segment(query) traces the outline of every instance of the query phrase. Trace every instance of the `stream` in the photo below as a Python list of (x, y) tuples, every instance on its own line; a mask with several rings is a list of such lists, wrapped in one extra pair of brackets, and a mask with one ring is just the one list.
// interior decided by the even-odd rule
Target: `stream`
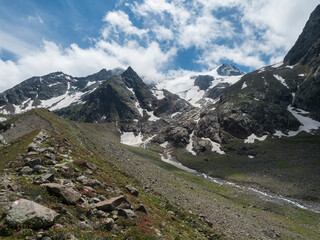
[(278, 195), (264, 192), (259, 190), (252, 187), (247, 187), (235, 184), (235, 183), (217, 178), (208, 176), (204, 173), (201, 173), (193, 169), (191, 169), (183, 165), (172, 157), (169, 152), (164, 151), (166, 152), (164, 154), (160, 154), (161, 156), (161, 160), (178, 168), (189, 173), (194, 175), (199, 176), (210, 181), (218, 184), (222, 186), (231, 186), (239, 189), (246, 190), (250, 191), (256, 194), (262, 199), (267, 201), (271, 201), (277, 203), (281, 202), (284, 203), (292, 205), (301, 209), (304, 209), (312, 212), (319, 213), (320, 213), (320, 207), (315, 208), (313, 207), (308, 207), (297, 202), (297, 200), (285, 198), (285, 197)]

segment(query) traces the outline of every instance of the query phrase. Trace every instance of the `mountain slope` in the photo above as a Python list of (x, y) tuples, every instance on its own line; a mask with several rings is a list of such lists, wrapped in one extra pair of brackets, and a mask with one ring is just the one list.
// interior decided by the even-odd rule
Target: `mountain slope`
[[(180, 112), (186, 111), (191, 108), (187, 102), (172, 94), (167, 92), (160, 91), (162, 96), (161, 98), (154, 94), (131, 67), (130, 67), (120, 75), (114, 76), (105, 81), (94, 91), (83, 98), (83, 103), (59, 110), (57, 113), (63, 116), (74, 120), (88, 122), (97, 122), (106, 121), (113, 122), (117, 121), (123, 123), (131, 123), (140, 121), (157, 121), (162, 117), (167, 116), (179, 111)], [(164, 108), (164, 105), (172, 107)]]
[(165, 89), (173, 93), (178, 95), (196, 107), (202, 107), (207, 103), (217, 99), (221, 95), (226, 91), (228, 87), (240, 80), (244, 73), (233, 66), (229, 64), (223, 64), (214, 70), (204, 73), (192, 73), (185, 76), (179, 77), (175, 79), (171, 79), (165, 80), (157, 84), (155, 88), (158, 90)]
[(38, 107), (44, 107), (52, 110), (56, 110), (77, 103), (81, 103), (82, 98), (92, 92), (104, 81), (112, 76), (122, 73), (123, 69), (106, 70), (104, 69), (97, 73), (83, 78), (75, 78), (69, 75), (59, 72), (52, 73), (41, 77), (33, 77), (24, 81), (16, 86), (0, 94), (0, 112), (6, 114), (12, 114), (19, 113)]

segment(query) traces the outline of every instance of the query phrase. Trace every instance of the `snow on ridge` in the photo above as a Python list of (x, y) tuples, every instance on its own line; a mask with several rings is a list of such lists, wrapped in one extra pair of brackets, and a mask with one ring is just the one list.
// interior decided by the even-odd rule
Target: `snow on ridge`
[(282, 66), (283, 65), (283, 61), (280, 62), (271, 66), (273, 68), (277, 68)]
[(274, 74), (273, 76), (279, 81), (280, 81), (281, 84), (285, 86), (285, 87), (289, 89), (289, 86), (286, 84), (285, 79), (278, 75)]
[(193, 131), (190, 136), (189, 144), (186, 146), (186, 150), (189, 152), (193, 155), (197, 155), (196, 152), (195, 152), (191, 149), (193, 149), (193, 139), (192, 139), (194, 135), (194, 131)]
[(96, 83), (96, 81), (88, 81), (87, 85), (85, 86), (88, 87)]
[(156, 85), (156, 89), (165, 89), (173, 93), (178, 95), (196, 107), (200, 107), (202, 106), (196, 102), (204, 98), (205, 91), (199, 89), (199, 87), (194, 85), (195, 76), (204, 75), (208, 75), (214, 77), (214, 82), (213, 80), (209, 89), (214, 87), (220, 83), (227, 83), (232, 85), (239, 81), (243, 75), (235, 76), (222, 76), (217, 73), (217, 68), (207, 72), (188, 72), (188, 74), (174, 78), (168, 78), (161, 82)]
[(67, 91), (63, 94), (59, 96), (55, 97), (45, 100), (40, 100), (40, 104), (36, 106), (33, 106), (34, 101), (30, 98), (23, 102), (19, 105), (13, 105), (15, 108), (15, 112), (16, 114), (25, 112), (34, 108), (42, 108), (40, 107), (46, 108), (52, 111), (67, 107), (74, 103), (81, 103), (80, 98), (84, 95), (92, 92), (96, 90), (96, 88), (90, 91), (84, 92), (74, 92), (72, 93), (70, 92), (71, 86), (70, 82), (68, 82), (68, 86)]
[(256, 136), (253, 132), (251, 135), (247, 137), (248, 138), (244, 140), (244, 143), (254, 143), (255, 140), (262, 141), (264, 141), (267, 137), (269, 135), (264, 135), (261, 137)]

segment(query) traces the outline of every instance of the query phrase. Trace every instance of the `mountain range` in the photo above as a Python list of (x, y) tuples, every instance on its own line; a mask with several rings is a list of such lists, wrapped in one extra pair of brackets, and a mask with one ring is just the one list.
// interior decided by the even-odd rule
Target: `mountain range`
[[(315, 239), (319, 234), (319, 228), (313, 224), (319, 219), (320, 205), (319, 174), (320, 142), (320, 4), (311, 15), (297, 41), (281, 62), (247, 73), (241, 71), (231, 64), (224, 63), (212, 71), (195, 73), (173, 79), (167, 79), (152, 85), (148, 84), (130, 67), (124, 69), (102, 70), (86, 77), (76, 77), (60, 72), (30, 78), (0, 94), (0, 149), (13, 147), (10, 143), (38, 129), (38, 125), (55, 136), (55, 152), (62, 146), (61, 154), (70, 154), (74, 151), (79, 155), (83, 152), (90, 157), (99, 159), (101, 165), (108, 151), (127, 172), (150, 183), (145, 189), (159, 180), (147, 174), (148, 170), (140, 169), (139, 164), (156, 164), (156, 169), (161, 168), (161, 174), (176, 183), (173, 176), (181, 176), (182, 185), (201, 182), (197, 190), (189, 191), (204, 196), (209, 196), (206, 191), (216, 194), (215, 199), (222, 197), (238, 200), (232, 209), (241, 212), (238, 207), (240, 201), (244, 208), (255, 206), (246, 202), (252, 201), (262, 207), (257, 212), (259, 220), (266, 218), (269, 223), (284, 217), (290, 219), (303, 212), (305, 219), (297, 223), (302, 230), (298, 233), (286, 226), (285, 231), (278, 225), (271, 225), (281, 232), (279, 237), (268, 230), (266, 236), (261, 233), (254, 233), (254, 228), (248, 230), (254, 239), (272, 239), (285, 237), (290, 238)], [(221, 186), (213, 190), (202, 190), (207, 183), (203, 182), (203, 178)], [(28, 154), (21, 156), (29, 167), (34, 167), (29, 161)], [(288, 204), (300, 209), (286, 212)], [(79, 165), (94, 171), (94, 167), (89, 167), (79, 160)], [(188, 171), (194, 177), (186, 177), (180, 170)], [(227, 212), (230, 222), (235, 223), (234, 216)], [(134, 158), (145, 159), (135, 166)], [(259, 195), (263, 200), (256, 200), (252, 193)], [(209, 221), (209, 225), (219, 226), (220, 223)], [(178, 199), (173, 190), (168, 187), (171, 195)], [(193, 203), (200, 201), (192, 193)], [(82, 183), (83, 179), (75, 178), (74, 182)], [(175, 170), (168, 167), (163, 162), (173, 165)], [(146, 175), (140, 176), (139, 170), (143, 170)], [(246, 239), (240, 232), (237, 238)], [(243, 200), (243, 195), (254, 198)], [(54, 158), (56, 168), (61, 167)], [(108, 149), (103, 145), (108, 141)], [(79, 150), (76, 146), (87, 148)], [(224, 231), (228, 228), (222, 223)], [(68, 137), (74, 142), (69, 144)], [(225, 202), (218, 202), (225, 207)], [(57, 190), (51, 190), (57, 195)], [(7, 154), (9, 150), (2, 150)]]

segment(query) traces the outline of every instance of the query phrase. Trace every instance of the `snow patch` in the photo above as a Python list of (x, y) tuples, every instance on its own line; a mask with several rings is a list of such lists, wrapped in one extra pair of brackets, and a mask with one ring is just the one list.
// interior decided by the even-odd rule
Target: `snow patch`
[(242, 89), (246, 88), (247, 86), (246, 82), (244, 82), (241, 88)]
[(7, 120), (7, 118), (1, 117), (0, 118), (0, 122), (3, 122)]
[(301, 77), (305, 77), (307, 75), (305, 74), (300, 74), (297, 76)]
[(283, 61), (281, 62), (280, 62), (271, 66), (273, 68), (277, 68), (282, 66), (283, 65)]
[(267, 137), (269, 135), (264, 135), (261, 137), (257, 137), (254, 133), (249, 136), (248, 137), (248, 138), (244, 140), (244, 143), (254, 143), (255, 140), (262, 141), (264, 141)]
[(154, 113), (154, 111), (147, 111), (146, 110), (147, 114), (151, 117), (147, 120), (152, 121), (156, 121), (160, 119), (160, 118), (155, 116)]
[(61, 84), (60, 82), (55, 82), (57, 83), (49, 84), (48, 87), (50, 87), (55, 86)]
[(212, 146), (212, 147), (211, 151), (213, 152), (217, 152), (217, 153), (222, 155), (226, 153), (221, 149), (221, 145), (218, 143), (214, 142), (209, 138), (201, 138), (202, 140), (206, 140), (210, 142)]
[(242, 75), (238, 76), (220, 76), (217, 72), (217, 68), (213, 70), (208, 72), (188, 72), (185, 76), (181, 76), (174, 78), (169, 78), (161, 82), (156, 85), (156, 89), (165, 89), (171, 92), (171, 93), (179, 95), (182, 98), (186, 100), (194, 106), (197, 107), (201, 107), (201, 104), (198, 103), (199, 100), (203, 99), (205, 91), (199, 89), (199, 87), (194, 85), (195, 77), (201, 75), (206, 75), (213, 76), (214, 78), (209, 89), (214, 87), (220, 83), (227, 83), (231, 85), (237, 82), (241, 79)]
[(169, 143), (167, 140), (166, 142), (165, 142), (159, 145), (162, 147), (165, 148), (167, 148), (167, 147)]
[(125, 132), (123, 133), (122, 133), (120, 142), (123, 144), (127, 145), (132, 146), (138, 147), (139, 146), (143, 143), (142, 138), (142, 136), (141, 131), (138, 136), (135, 136), (133, 132)]
[(190, 136), (189, 140), (189, 144), (187, 145), (186, 150), (192, 154), (193, 155), (197, 155), (196, 152), (195, 152), (191, 149), (193, 149), (193, 139), (192, 139), (194, 135), (194, 131), (193, 131)]
[(172, 118), (178, 115), (179, 114), (181, 114), (181, 112), (175, 112), (177, 113), (173, 113), (171, 116), (171, 118)]
[(197, 174), (197, 171), (184, 166), (180, 163), (172, 160), (172, 156), (169, 154), (165, 154), (168, 156), (166, 157), (162, 154), (158, 154), (161, 156), (161, 160), (182, 170), (192, 174)]
[(304, 116), (302, 115), (310, 113), (301, 109), (294, 109), (290, 104), (287, 108), (288, 111), (293, 114), (296, 119), (302, 124), (297, 131), (289, 131), (288, 136), (294, 136), (303, 131), (307, 132), (308, 133), (312, 133), (313, 130), (316, 130), (320, 128), (320, 122), (317, 121), (312, 119), (309, 117)]
[(165, 98), (163, 91), (164, 90), (153, 90), (152, 92), (155, 97), (159, 100), (161, 100)]
[(281, 84), (285, 86), (285, 87), (289, 89), (289, 86), (286, 84), (285, 79), (278, 75), (272, 75), (279, 81), (280, 81)]
[(96, 83), (96, 81), (88, 81), (87, 85), (85, 86), (88, 87)]

